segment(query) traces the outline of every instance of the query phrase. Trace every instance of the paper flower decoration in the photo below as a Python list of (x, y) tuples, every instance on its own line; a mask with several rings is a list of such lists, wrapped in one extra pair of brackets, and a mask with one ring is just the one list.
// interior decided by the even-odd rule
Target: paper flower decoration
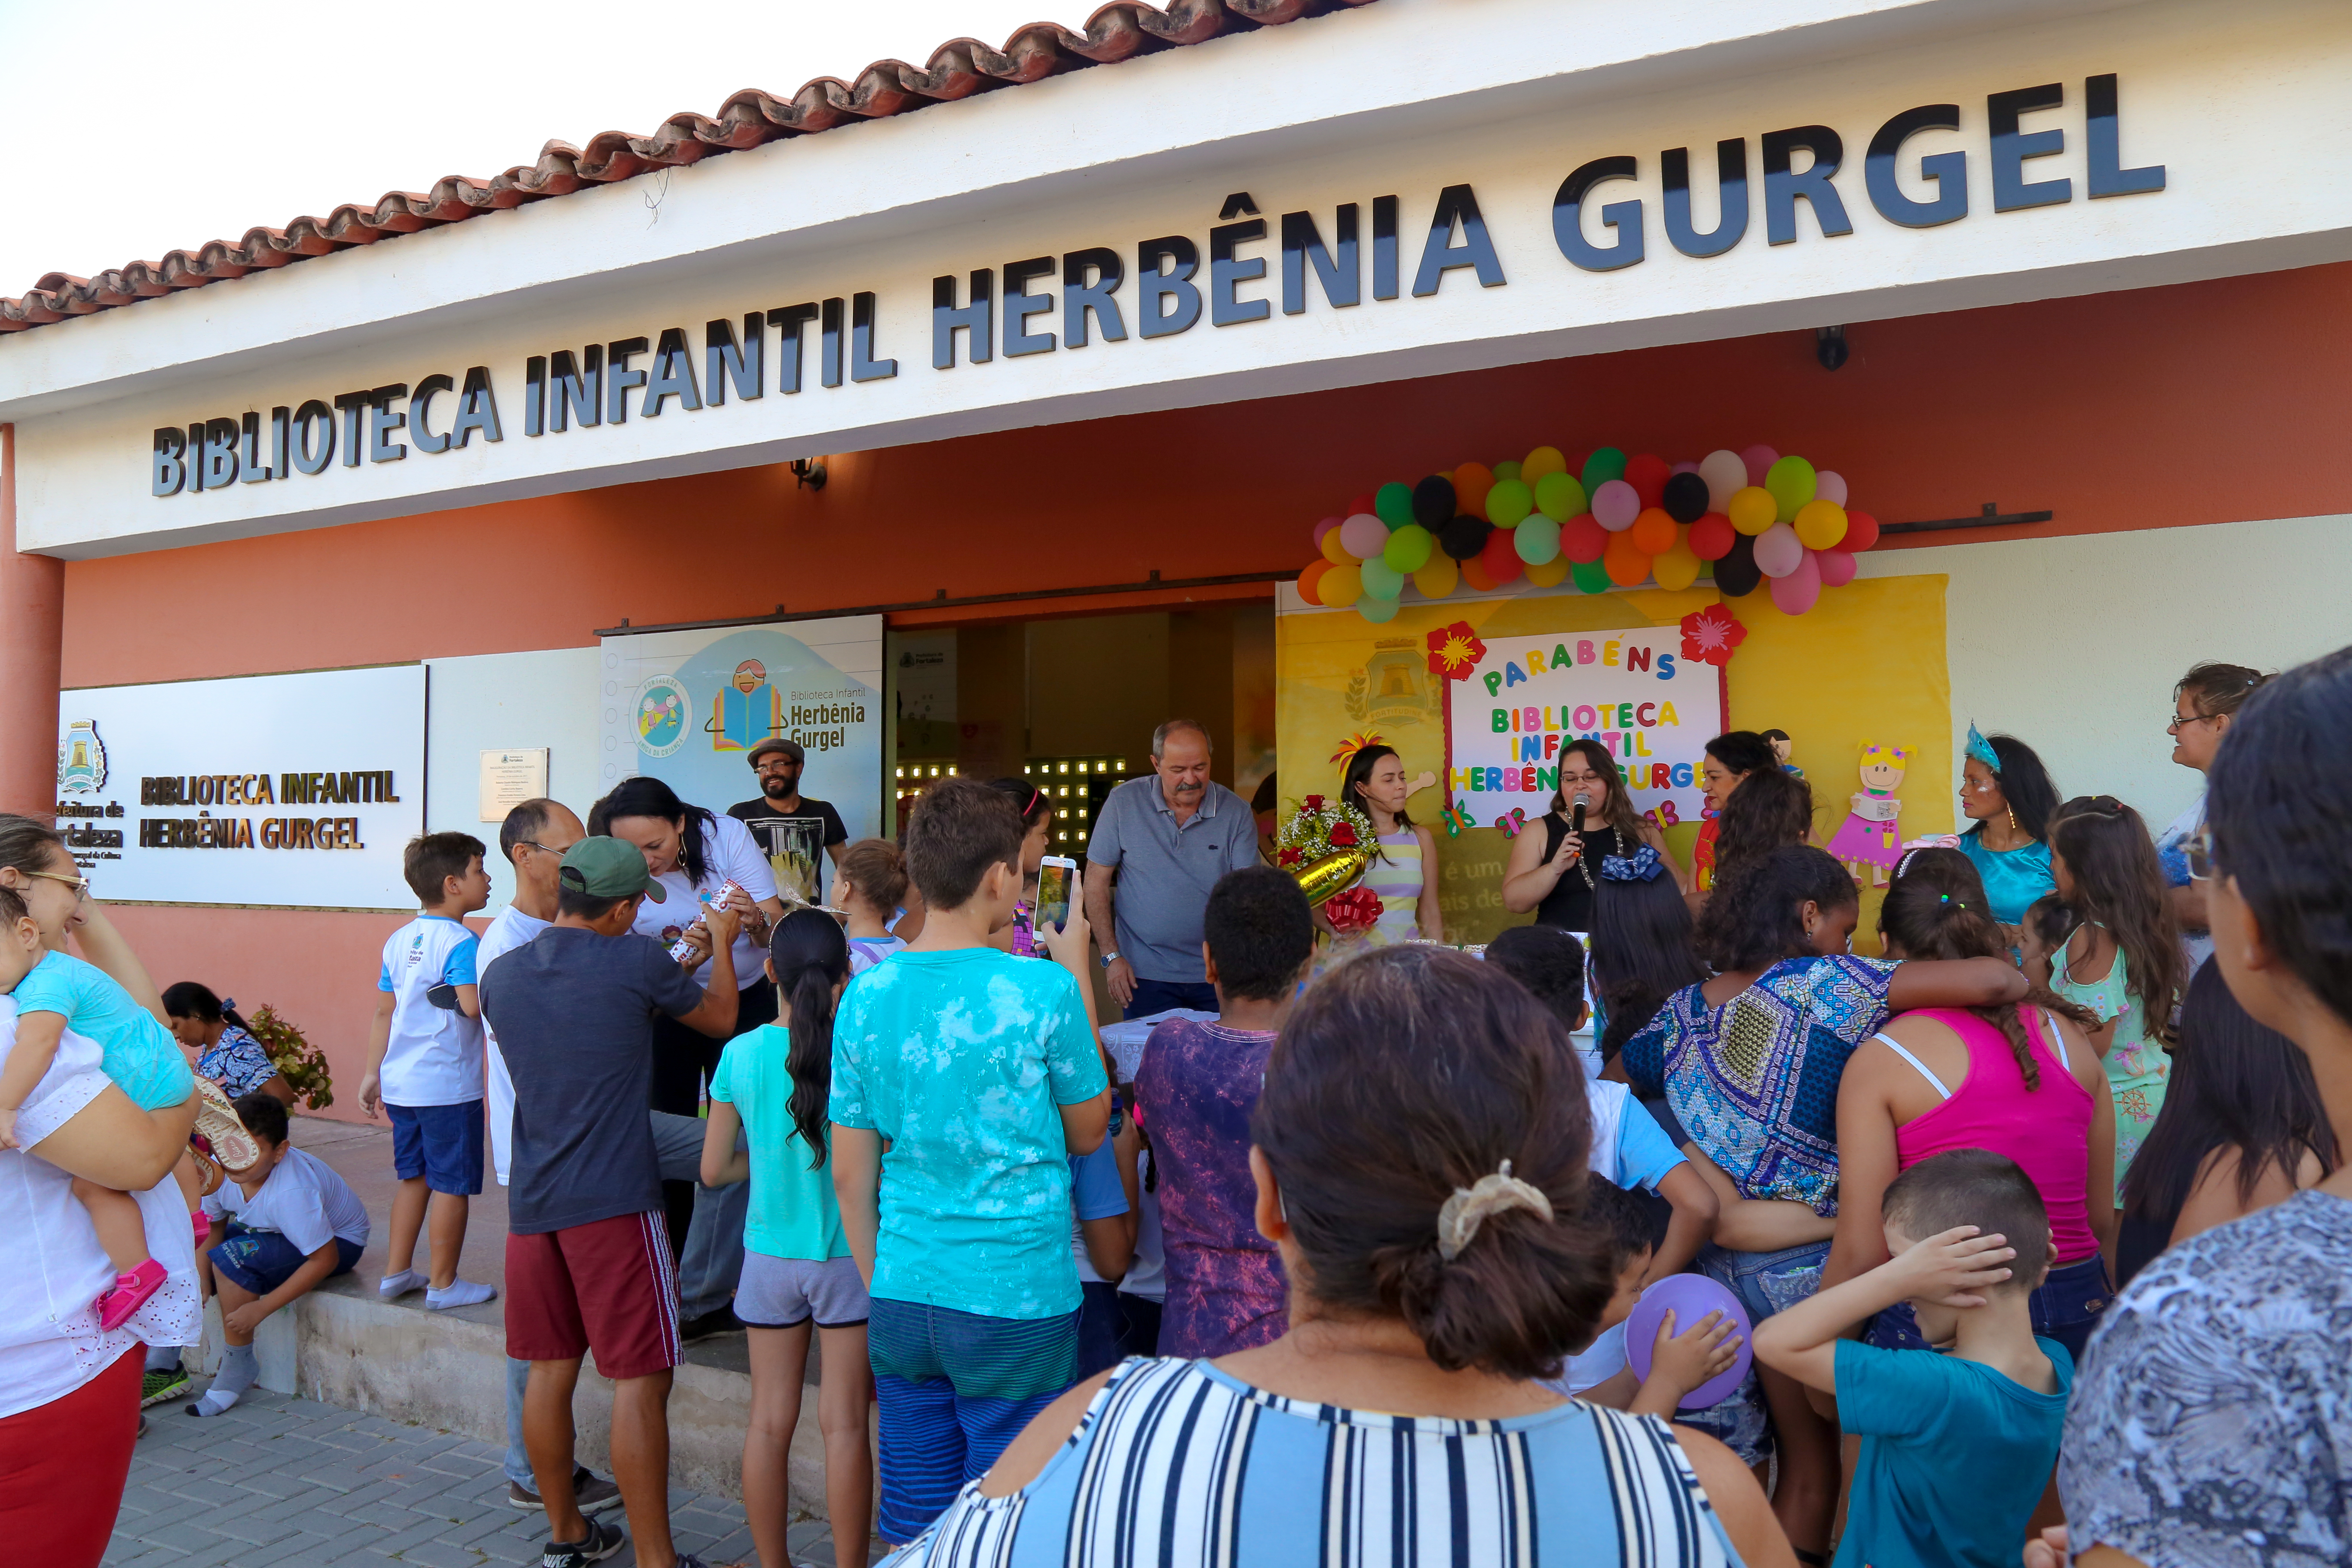
[(1682, 617), (1680, 626), (1683, 638), (1682, 656), (1685, 662), (1700, 662), (1724, 668), (1747, 635), (1747, 629), (1720, 604), (1702, 608)]
[(1468, 680), (1476, 665), (1486, 656), (1487, 647), (1465, 621), (1458, 621), (1447, 626), (1432, 630), (1426, 636), (1429, 672), (1455, 680)]
[(1343, 740), (1329, 760), (1334, 763), (1344, 763), (1360, 751), (1385, 743), (1378, 732), (1359, 732)]

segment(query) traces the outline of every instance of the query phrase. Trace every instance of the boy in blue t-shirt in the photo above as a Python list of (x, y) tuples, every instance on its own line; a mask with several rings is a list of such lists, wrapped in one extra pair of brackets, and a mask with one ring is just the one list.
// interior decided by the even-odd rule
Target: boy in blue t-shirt
[[(1754, 1353), (1765, 1364), (1837, 1398), (1840, 1426), (1862, 1439), (1835, 1568), (2015, 1568), (2034, 1511), (2055, 1468), (2074, 1366), (2063, 1345), (2033, 1335), (2029, 1298), (2045, 1276), (2052, 1241), (2045, 1203), (2017, 1163), (1988, 1150), (1959, 1149), (1928, 1158), (1903, 1172), (1886, 1190), (1882, 1213), (1891, 1261), (1774, 1315), (1755, 1330)], [(1883, 1350), (1840, 1336), (1881, 1310), (1907, 1300), (1932, 1350)]]
[[(258, 1152), (216, 1087), (196, 1079), (156, 1010), (145, 1007), (122, 985), (90, 963), (46, 947), (40, 930), (19, 894), (0, 888), (0, 985), (16, 1002), (16, 1033), (0, 1077), (0, 1147), (16, 1147), (16, 1114), (48, 1070), (68, 1027), (100, 1046), (102, 1072), (141, 1110), (152, 1113), (184, 1107), (193, 1096), (199, 1097), (195, 1131), (209, 1135), (217, 1155), (234, 1163), (247, 1161)], [(166, 1281), (166, 1270), (150, 1256), (139, 1204), (129, 1194), (77, 1176), (71, 1184), (118, 1278), (96, 1302), (101, 1328), (111, 1331), (132, 1316)], [(192, 1161), (183, 1154), (173, 1173), (192, 1207), (198, 1184)]]
[(911, 1542), (945, 1508), (963, 1483), (985, 1472), (1032, 1416), (1076, 1382), (1080, 1290), (1071, 1255), (1072, 1191), (1068, 1155), (1092, 1153), (1106, 1134), (1109, 1100), (1084, 976), (1088, 933), (1075, 889), (1067, 924), (1038, 932), (1055, 963), (1013, 956), (988, 943), (1012, 922), (1021, 889), (1022, 821), (1011, 799), (986, 784), (959, 778), (924, 792), (905, 830), (905, 859), (929, 916), (913, 944), (851, 981), (835, 1018), (830, 1106), (833, 1178), (846, 1238), (872, 1292), (868, 1333), (879, 1414), (880, 1534), (891, 1542)]
[[(477, 989), (478, 942), (462, 918), (487, 906), (490, 893), (482, 842), (464, 833), (436, 833), (413, 839), (404, 853), (404, 876), (424, 906), (421, 915), (392, 934), (383, 949), (361, 1106), (372, 1117), (381, 1110), (392, 1122), (397, 1190), (391, 1208), (385, 1271), (378, 1289), (387, 1300), (425, 1285), (427, 1307), (436, 1310), (478, 1304), (495, 1298), (496, 1288), (456, 1278), (472, 1196), (482, 1190), (486, 1052)], [(414, 1247), (431, 1213), (429, 1276), (413, 1269)]]

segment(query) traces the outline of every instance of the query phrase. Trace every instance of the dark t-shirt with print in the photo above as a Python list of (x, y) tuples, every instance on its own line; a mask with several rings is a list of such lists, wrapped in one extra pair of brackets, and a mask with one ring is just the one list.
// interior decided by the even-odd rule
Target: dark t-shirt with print
[(633, 934), (606, 937), (583, 928), (557, 925), (494, 960), (482, 975), (480, 1000), (514, 1086), (508, 1227), (515, 1234), (541, 1234), (662, 1206), (658, 1163), (649, 1121), (656, 1014), (681, 1016), (699, 1005), (703, 990), (652, 938)]
[(746, 824), (763, 854), (769, 858), (780, 889), (789, 889), (814, 904), (825, 902), (824, 857), (825, 849), (847, 842), (845, 826), (831, 803), (802, 796), (797, 808), (788, 812), (763, 797), (729, 806), (727, 814)]

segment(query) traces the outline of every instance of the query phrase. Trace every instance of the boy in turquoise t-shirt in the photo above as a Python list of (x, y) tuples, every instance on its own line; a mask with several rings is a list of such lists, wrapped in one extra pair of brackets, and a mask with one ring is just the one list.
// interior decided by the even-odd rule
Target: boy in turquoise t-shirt
[(943, 1510), (963, 1483), (985, 1472), (1032, 1416), (1076, 1382), (1080, 1291), (1070, 1249), (1070, 1153), (1091, 1153), (1108, 1129), (1108, 1094), (1084, 975), (1088, 933), (1076, 889), (1067, 924), (1037, 932), (1054, 962), (1006, 954), (987, 941), (1012, 922), (1021, 889), (1022, 821), (1008, 796), (977, 781), (953, 780), (924, 793), (905, 830), (905, 858), (929, 915), (916, 942), (849, 984), (836, 1019), (831, 1096), (834, 1181), (845, 1232), (872, 1291), (869, 1345), (880, 1415), (880, 1534), (892, 1542), (910, 1542)]
[[(2074, 1366), (2063, 1345), (2033, 1335), (2028, 1299), (2046, 1273), (2051, 1240), (2045, 1205), (2029, 1177), (2011, 1160), (1986, 1150), (1958, 1149), (1907, 1168), (1886, 1190), (1883, 1215), (1892, 1261), (1784, 1310), (1757, 1327), (1753, 1352), (1763, 1363), (1837, 1397), (1840, 1426), (1862, 1438), (1836, 1568), (2016, 1568), (2032, 1514), (2054, 1470)], [(1884, 1350), (1839, 1337), (1852, 1326), (1907, 1300), (1934, 1350)]]
[[(0, 888), (0, 988), (11, 994), (16, 1011), (16, 1038), (0, 1074), (0, 1147), (14, 1147), (16, 1114), (47, 1071), (68, 1027), (100, 1046), (102, 1071), (141, 1110), (154, 1112), (179, 1108), (201, 1095), (195, 1131), (209, 1136), (219, 1156), (231, 1164), (247, 1164), (259, 1152), (216, 1087), (195, 1078), (179, 1047), (156, 1012), (142, 1006), (127, 989), (92, 963), (46, 947), (38, 926), (17, 894)], [(96, 1301), (101, 1328), (111, 1331), (131, 1316), (166, 1282), (166, 1270), (149, 1255), (142, 1213), (132, 1196), (77, 1176), (72, 1185), (118, 1278)], [(173, 1170), (185, 1199), (194, 1205), (197, 1184), (192, 1162), (184, 1155)], [(200, 1239), (209, 1226), (197, 1224)]]

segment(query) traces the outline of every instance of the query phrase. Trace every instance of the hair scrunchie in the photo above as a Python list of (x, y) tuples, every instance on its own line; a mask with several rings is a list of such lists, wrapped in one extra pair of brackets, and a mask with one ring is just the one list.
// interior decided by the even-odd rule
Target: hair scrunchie
[(1440, 1209), (1437, 1226), (1441, 1258), (1449, 1261), (1458, 1256), (1475, 1238), (1485, 1220), (1492, 1215), (1523, 1207), (1539, 1214), (1548, 1223), (1556, 1217), (1549, 1199), (1540, 1189), (1512, 1175), (1512, 1161), (1504, 1158), (1496, 1173), (1478, 1178), (1469, 1189), (1456, 1188)]
[(1643, 843), (1632, 856), (1609, 856), (1601, 858), (1601, 875), (1606, 879), (1622, 882), (1654, 879), (1664, 868), (1661, 857), (1654, 847)]

